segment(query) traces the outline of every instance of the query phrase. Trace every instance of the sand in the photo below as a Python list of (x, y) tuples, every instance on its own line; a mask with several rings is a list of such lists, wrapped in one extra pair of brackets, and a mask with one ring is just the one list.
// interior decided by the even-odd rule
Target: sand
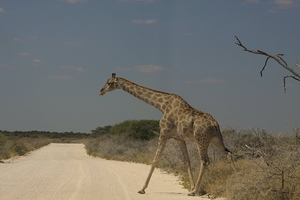
[(50, 144), (25, 156), (9, 159), (0, 164), (0, 199), (5, 200), (13, 200), (18, 199), (27, 200), (66, 200), (70, 199), (87, 200), (99, 199), (108, 200), (135, 200), (139, 199), (148, 200), (177, 200), (205, 198), (201, 197), (188, 197), (188, 190), (184, 189), (180, 184), (177, 177), (165, 173), (158, 169), (155, 170), (145, 194), (139, 194), (137, 193), (142, 187), (150, 169), (149, 165), (115, 161), (111, 161), (93, 157), (87, 155), (83, 144)]

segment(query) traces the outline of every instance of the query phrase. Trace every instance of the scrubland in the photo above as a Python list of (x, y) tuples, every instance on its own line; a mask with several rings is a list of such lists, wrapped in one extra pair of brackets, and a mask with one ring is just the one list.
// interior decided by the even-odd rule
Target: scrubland
[(81, 142), (88, 138), (89, 134), (79, 133), (68, 132), (62, 133), (53, 132), (37, 131), (16, 131), (12, 132), (8, 131), (0, 131), (0, 160), (11, 158), (11, 157), (24, 155), (29, 152), (52, 143), (64, 143), (77, 142)]
[[(300, 129), (295, 129), (289, 134), (269, 134), (265, 131), (250, 128), (238, 130), (227, 128), (222, 133), (226, 147), (231, 150), (233, 154), (236, 171), (233, 170), (229, 162), (210, 146), (209, 151), (209, 157), (211, 163), (205, 173), (201, 183), (201, 194), (208, 194), (213, 197), (225, 197), (229, 199), (236, 199), (240, 200), (249, 199), (300, 199)], [(120, 132), (112, 134), (106, 126), (107, 131), (97, 133), (95, 129), (93, 135), (94, 139), (87, 140), (86, 147), (88, 154), (108, 159), (151, 164), (157, 148), (158, 139), (155, 135), (156, 131), (152, 131), (153, 136), (145, 140), (138, 139), (121, 130), (122, 124), (119, 124)], [(158, 163), (158, 167), (170, 173), (177, 175), (185, 188), (189, 189), (189, 180), (180, 150), (175, 140), (171, 139), (168, 143), (161, 158)], [(200, 164), (199, 155), (195, 143), (188, 143), (188, 149), (191, 161), (194, 179), (198, 176)], [(144, 132), (139, 130), (141, 135)], [(128, 121), (126, 126), (128, 128)]]
[[(300, 199), (300, 130), (296, 128), (290, 134), (270, 134), (263, 130), (251, 129), (253, 128), (236, 130), (227, 127), (222, 133), (226, 147), (231, 150), (233, 154), (236, 171), (233, 170), (227, 160), (211, 147), (209, 149), (209, 157), (211, 163), (205, 173), (201, 183), (201, 194), (208, 194), (212, 197), (224, 197), (228, 199), (270, 199), (274, 200), (279, 199)], [(17, 155), (23, 155), (32, 150), (48, 144), (52, 142), (67, 142), (84, 143), (88, 154), (92, 156), (98, 156), (106, 159), (151, 164), (156, 151), (158, 140), (158, 121), (154, 120), (130, 120), (111, 126), (99, 127), (93, 130), (91, 134), (75, 133), (69, 132), (70, 133), (28, 132), (0, 132), (0, 159), (4, 159)], [(168, 143), (161, 158), (158, 163), (158, 167), (177, 176), (181, 181), (184, 187), (189, 189), (189, 180), (180, 150), (175, 140), (171, 139)], [(191, 162), (192, 168), (195, 180), (198, 174), (200, 163), (199, 155), (196, 146), (192, 143), (187, 144)]]

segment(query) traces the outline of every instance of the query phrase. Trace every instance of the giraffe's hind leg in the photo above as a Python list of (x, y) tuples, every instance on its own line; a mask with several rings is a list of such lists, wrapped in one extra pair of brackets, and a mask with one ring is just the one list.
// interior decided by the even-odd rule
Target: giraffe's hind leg
[(208, 146), (207, 144), (203, 144), (197, 143), (197, 145), (200, 156), (201, 163), (200, 164), (200, 168), (197, 180), (196, 181), (194, 190), (192, 190), (189, 194), (189, 196), (192, 196), (199, 195), (200, 185), (201, 180), (205, 171), (205, 170), (209, 164), (209, 160), (207, 152)]
[(177, 140), (179, 146), (182, 152), (184, 160), (184, 162), (186, 166), (190, 181), (191, 191), (195, 188), (194, 180), (193, 177), (191, 167), (190, 161), (186, 145), (186, 142), (182, 140)]

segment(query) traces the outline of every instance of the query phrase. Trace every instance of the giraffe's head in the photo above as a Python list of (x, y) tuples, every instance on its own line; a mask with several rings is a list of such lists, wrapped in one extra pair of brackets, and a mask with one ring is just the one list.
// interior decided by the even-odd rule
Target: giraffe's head
[(107, 92), (108, 92), (112, 91), (116, 89), (120, 89), (121, 88), (119, 83), (119, 79), (116, 75), (116, 73), (113, 73), (111, 78), (108, 79), (106, 83), (101, 90), (100, 89), (99, 95), (103, 95)]

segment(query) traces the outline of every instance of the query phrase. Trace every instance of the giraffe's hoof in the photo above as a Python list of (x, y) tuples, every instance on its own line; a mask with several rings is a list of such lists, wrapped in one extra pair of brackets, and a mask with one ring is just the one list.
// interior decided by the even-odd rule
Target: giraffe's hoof
[(195, 193), (189, 193), (188, 196), (195, 196)]
[(145, 194), (145, 191), (143, 190), (138, 191), (139, 194)]

